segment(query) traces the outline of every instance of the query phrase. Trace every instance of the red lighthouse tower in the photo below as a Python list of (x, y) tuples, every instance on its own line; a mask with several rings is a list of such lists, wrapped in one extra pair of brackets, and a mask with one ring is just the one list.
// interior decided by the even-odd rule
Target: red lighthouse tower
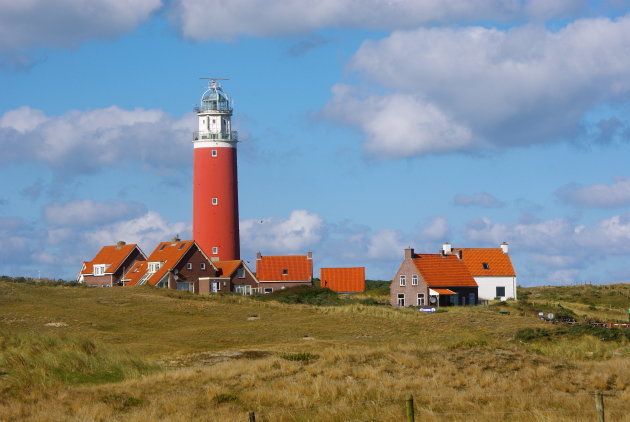
[(217, 82), (218, 78), (209, 78), (209, 86), (202, 96), (200, 106), (194, 109), (198, 113), (199, 129), (193, 133), (194, 156), (193, 173), (193, 238), (208, 256), (216, 260), (231, 260), (240, 259), (238, 200), (237, 173), (237, 132), (231, 130), (232, 106), (228, 96)]

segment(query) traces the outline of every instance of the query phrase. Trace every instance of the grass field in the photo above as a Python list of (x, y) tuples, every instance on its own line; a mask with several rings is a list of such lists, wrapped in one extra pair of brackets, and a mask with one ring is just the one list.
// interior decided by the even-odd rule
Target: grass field
[[(207, 420), (212, 421), (248, 421), (248, 411), (256, 411), (256, 421), (404, 421), (405, 397), (414, 394), (417, 420), (595, 421), (594, 390), (605, 390), (607, 421), (630, 421), (630, 343), (623, 331), (612, 337), (593, 330), (573, 331), (538, 320), (537, 311), (573, 314), (578, 319), (625, 320), (630, 303), (630, 285), (519, 289), (522, 300), (483, 307), (450, 308), (447, 312), (426, 315), (413, 310), (360, 304), (356, 297), (335, 306), (292, 304), (235, 296), (204, 297), (146, 287), (102, 289), (0, 282), (0, 420), (73, 421)], [(387, 297), (366, 295), (359, 298), (384, 301)]]

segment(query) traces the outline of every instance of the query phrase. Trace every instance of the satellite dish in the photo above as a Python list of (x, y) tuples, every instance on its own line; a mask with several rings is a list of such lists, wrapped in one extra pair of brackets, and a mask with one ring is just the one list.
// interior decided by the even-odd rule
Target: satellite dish
[(432, 304), (438, 303), (437, 302), (437, 298), (434, 296), (430, 296), (429, 302)]

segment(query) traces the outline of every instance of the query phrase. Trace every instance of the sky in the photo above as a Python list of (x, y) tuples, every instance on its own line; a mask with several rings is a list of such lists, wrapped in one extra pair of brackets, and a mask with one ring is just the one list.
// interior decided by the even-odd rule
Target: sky
[(0, 1), (0, 275), (75, 279), (83, 260), (91, 260), (101, 247), (120, 240), (139, 244), (148, 255), (160, 241), (191, 238), (193, 132), (198, 124), (193, 108), (207, 87), (202, 77), (229, 78), (221, 84), (234, 101), (233, 127), (239, 131), (238, 168), (242, 258), (254, 269), (255, 255), (314, 253), (316, 277), (320, 267), (366, 266), (366, 278), (391, 280), (408, 246), (422, 253), (436, 253), (447, 240), (455, 247), (497, 247), (507, 241), (519, 285), (630, 282), (630, 1), (544, 0), (57, 0)]

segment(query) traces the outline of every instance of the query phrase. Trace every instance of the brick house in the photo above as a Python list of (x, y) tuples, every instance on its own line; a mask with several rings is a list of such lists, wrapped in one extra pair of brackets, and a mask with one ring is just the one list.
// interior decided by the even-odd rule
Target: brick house
[(312, 286), (313, 266), (312, 251), (305, 255), (264, 256), (258, 251), (256, 261), (256, 276), (259, 282), (260, 293), (270, 293), (276, 290), (305, 285)]
[(450, 244), (446, 243), (443, 246), (442, 253), (452, 253), (461, 255), (462, 260), (477, 283), (479, 287), (479, 298), (487, 300), (500, 299), (517, 299), (516, 286), (516, 274), (508, 252), (508, 244), (504, 242), (497, 248), (465, 248), (451, 249)]
[(211, 289), (216, 285), (211, 284), (215, 281), (220, 281), (219, 287), (223, 287), (224, 291), (228, 291), (245, 295), (250, 295), (254, 293), (258, 293), (260, 289), (259, 282), (256, 277), (242, 260), (227, 260), (223, 261), (213, 261), (219, 272), (218, 276), (214, 279), (210, 279), (209, 291), (205, 291), (206, 285), (200, 286), (200, 293), (212, 293)]
[(146, 260), (135, 264), (127, 274), (125, 286), (132, 286), (147, 285), (199, 293), (203, 291), (221, 291), (225, 280), (219, 279), (220, 271), (194, 241), (182, 241), (177, 237), (168, 242), (161, 242)]
[(474, 305), (478, 303), (478, 286), (458, 254), (415, 254), (413, 248), (406, 248), (404, 252), (404, 258), (390, 286), (390, 302), (392, 306), (426, 306)]
[(110, 287), (123, 285), (126, 273), (138, 262), (143, 262), (147, 257), (137, 244), (127, 244), (120, 240), (116, 245), (110, 246), (104, 246), (91, 261), (85, 261), (77, 277), (77, 281), (93, 287)]
[(365, 291), (365, 267), (352, 267), (348, 268), (320, 268), (320, 287), (325, 287), (337, 292), (347, 293), (354, 292), (361, 292)]

